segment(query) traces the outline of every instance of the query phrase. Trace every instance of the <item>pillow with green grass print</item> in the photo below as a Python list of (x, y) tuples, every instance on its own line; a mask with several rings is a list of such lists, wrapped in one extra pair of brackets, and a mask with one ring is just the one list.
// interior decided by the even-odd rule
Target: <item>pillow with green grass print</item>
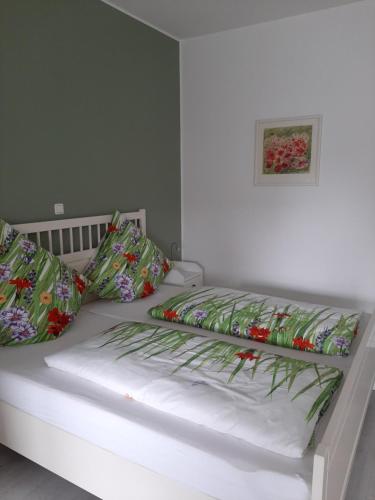
[(142, 235), (140, 229), (130, 221), (126, 220), (120, 224), (120, 212), (116, 211), (95, 256), (87, 267), (84, 274), (92, 283), (88, 291), (95, 293), (105, 299), (111, 299), (121, 302), (130, 302), (137, 298), (143, 298), (149, 296), (155, 291), (171, 268), (171, 263), (151, 240)]
[(68, 269), (58, 258), (14, 230), (5, 222), (0, 219), (0, 346), (36, 343), (55, 339), (63, 333), (69, 326), (80, 308), (84, 292), (88, 283), (85, 278), (73, 270)]
[[(4, 221), (0, 219), (0, 257), (6, 253), (9, 249), (13, 241), (16, 237), (18, 233), (7, 223)], [(0, 274), (0, 278), (1, 280), (1, 276)]]

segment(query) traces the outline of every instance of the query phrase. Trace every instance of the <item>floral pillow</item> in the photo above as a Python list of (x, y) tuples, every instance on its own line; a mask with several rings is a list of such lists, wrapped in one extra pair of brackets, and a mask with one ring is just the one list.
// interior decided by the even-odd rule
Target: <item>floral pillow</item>
[(0, 219), (0, 346), (36, 343), (55, 339), (67, 329), (80, 309), (83, 295), (88, 284), (87, 280), (75, 271), (67, 268), (61, 260), (14, 230), (5, 222)]
[[(0, 257), (6, 253), (9, 249), (13, 241), (16, 237), (18, 233), (8, 224), (4, 221), (0, 219)], [(0, 274), (0, 278), (1, 280), (1, 276)]]
[(119, 302), (130, 302), (137, 298), (143, 298), (149, 296), (155, 291), (171, 268), (171, 263), (153, 242), (141, 234), (141, 230), (130, 221), (126, 220), (119, 226), (120, 213), (116, 211), (95, 256), (85, 270), (85, 276), (92, 282), (89, 291), (97, 294), (102, 298), (115, 300)]

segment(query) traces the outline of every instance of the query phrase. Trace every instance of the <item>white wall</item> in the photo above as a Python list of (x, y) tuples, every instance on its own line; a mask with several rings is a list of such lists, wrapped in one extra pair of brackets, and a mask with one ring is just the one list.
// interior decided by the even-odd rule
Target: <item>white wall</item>
[[(182, 62), (183, 259), (200, 261), (205, 269), (208, 284), (223, 284), (288, 296), (371, 309), (375, 304), (375, 2), (371, 0), (300, 16), (183, 41), (181, 50)], [(316, 187), (254, 187), (253, 182), (254, 144), (254, 125), (256, 119), (323, 114), (320, 186)]]

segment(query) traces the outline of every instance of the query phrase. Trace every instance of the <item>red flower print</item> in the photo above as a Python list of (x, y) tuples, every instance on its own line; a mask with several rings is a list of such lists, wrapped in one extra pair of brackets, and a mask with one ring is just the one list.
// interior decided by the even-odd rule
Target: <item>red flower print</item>
[(155, 292), (155, 288), (153, 286), (150, 282), (146, 281), (144, 284), (144, 288), (141, 297), (144, 298), (154, 293)]
[(133, 254), (127, 252), (122, 255), (127, 259), (127, 261), (130, 263), (137, 262), (137, 256)]
[(167, 260), (164, 260), (163, 263), (163, 269), (164, 273), (168, 273), (170, 269), (170, 266)]
[(291, 316), (289, 315), (291, 314), (283, 313), (276, 313), (272, 315), (278, 319), (283, 319)]
[(48, 332), (46, 332), (50, 335), (54, 335), (57, 336), (61, 333), (63, 329), (60, 325), (54, 324), (50, 324), (48, 327)]
[(168, 310), (164, 310), (163, 312), (164, 318), (171, 321), (176, 320), (178, 319), (178, 315), (176, 311)]
[(74, 281), (77, 288), (80, 294), (81, 294), (85, 291), (86, 287), (85, 283), (77, 274), (74, 278)]
[(255, 359), (260, 359), (260, 356), (256, 356), (251, 352), (240, 352), (236, 353), (237, 358), (238, 357), (242, 360), (247, 360), (251, 361)]
[(111, 224), (109, 224), (107, 229), (107, 233), (114, 233), (119, 231), (119, 230), (115, 225)]
[(48, 321), (53, 322), (57, 322), (59, 318), (59, 311), (57, 307), (56, 307), (49, 311), (48, 316)]
[(59, 335), (71, 321), (71, 316), (63, 312), (59, 311), (57, 307), (56, 307), (49, 311), (48, 316), (48, 320), (51, 324), (48, 327), (48, 334), (55, 335)]
[(30, 281), (26, 279), (17, 278), (9, 281), (9, 284), (14, 285), (16, 286), (18, 295), (21, 291), (23, 290), (21, 289), (31, 288), (32, 285)]
[(299, 349), (301, 350), (305, 350), (310, 349), (308, 350), (313, 350), (315, 346), (310, 342), (309, 341), (302, 338), (303, 337), (298, 337), (293, 340), (293, 345)]
[(266, 328), (262, 328), (255, 326), (254, 326), (249, 329), (249, 331), (251, 339), (256, 340), (260, 342), (266, 342), (271, 332), (270, 330)]
[(264, 144), (264, 165), (267, 170), (273, 169), (275, 173), (291, 172), (306, 169), (309, 165), (309, 158), (308, 153), (310, 141), (311, 139), (308, 133), (304, 131), (300, 133), (296, 132), (290, 135), (284, 136), (274, 134), (265, 139)]

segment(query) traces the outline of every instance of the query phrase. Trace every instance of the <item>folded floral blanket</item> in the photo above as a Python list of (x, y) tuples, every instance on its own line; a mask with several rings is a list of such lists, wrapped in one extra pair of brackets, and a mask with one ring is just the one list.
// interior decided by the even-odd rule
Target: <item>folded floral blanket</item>
[(153, 318), (185, 324), (224, 334), (237, 336), (265, 343), (302, 350), (310, 351), (332, 355), (347, 355), (358, 325), (359, 314), (354, 311), (298, 302), (292, 303), (284, 299), (221, 288), (204, 288), (197, 290), (184, 292), (149, 310)]
[(226, 341), (218, 341), (194, 334), (141, 323), (125, 322), (83, 343), (45, 358), (48, 366), (82, 377), (123, 395), (130, 403), (133, 399), (156, 409), (246, 441), (252, 444), (289, 457), (301, 457), (309, 443), (320, 415), (326, 408), (342, 377), (340, 370), (322, 365), (288, 358), (252, 349), (241, 348)]

